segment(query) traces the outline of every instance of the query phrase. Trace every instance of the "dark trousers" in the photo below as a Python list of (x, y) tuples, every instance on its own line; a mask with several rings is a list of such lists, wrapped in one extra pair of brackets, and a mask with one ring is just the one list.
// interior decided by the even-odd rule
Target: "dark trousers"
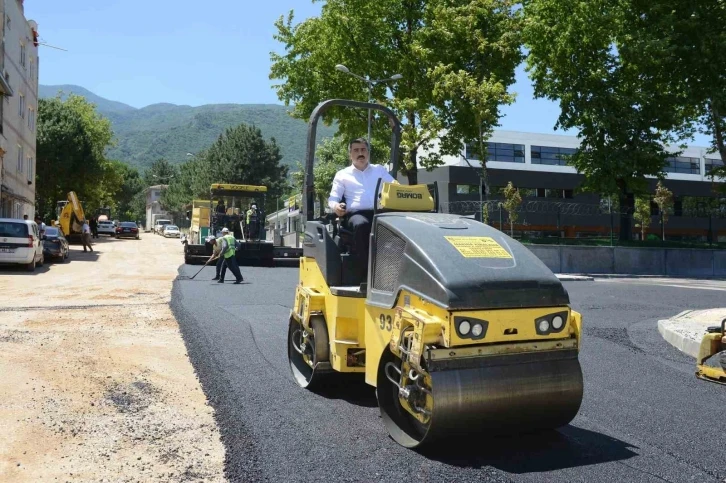
[(226, 273), (227, 268), (229, 268), (231, 272), (235, 275), (237, 281), (243, 280), (238, 264), (234, 255), (228, 258), (224, 258), (224, 261), (222, 265), (221, 270), (220, 280), (223, 281)]
[(217, 258), (216, 267), (216, 279), (219, 279), (221, 270), (223, 265), (224, 259), (224, 257), (220, 255), (218, 259)]
[(347, 229), (353, 232), (353, 236), (354, 244), (352, 252), (355, 258), (356, 269), (359, 280), (363, 283), (367, 282), (367, 277), (369, 250), (369, 244), (373, 212), (372, 210), (364, 210), (353, 213), (348, 219), (346, 225)]

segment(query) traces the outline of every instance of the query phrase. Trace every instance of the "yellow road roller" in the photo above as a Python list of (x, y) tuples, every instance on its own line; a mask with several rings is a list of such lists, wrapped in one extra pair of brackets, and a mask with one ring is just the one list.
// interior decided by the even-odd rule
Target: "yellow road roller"
[(708, 381), (726, 385), (726, 319), (723, 319), (720, 326), (708, 327), (707, 331), (702, 340), (697, 361), (697, 367), (696, 376), (701, 379)]
[(569, 423), (578, 413), (583, 395), (583, 378), (579, 361), (581, 338), (581, 314), (571, 309), (568, 294), (556, 276), (523, 245), (490, 226), (464, 216), (438, 212), (438, 187), (378, 182), (370, 240), (367, 279), (357, 281), (347, 236), (334, 217), (314, 217), (313, 169), (317, 119), (332, 106), (378, 110), (387, 116), (392, 130), (390, 172), (396, 179), (400, 125), (394, 113), (379, 104), (333, 99), (320, 103), (311, 115), (308, 132), (303, 201), (305, 232), (294, 304), (290, 314), (288, 334), (288, 356), (293, 378), (301, 387), (313, 390), (341, 373), (362, 373), (367, 384), (375, 387), (382, 418), (391, 437), (404, 447), (413, 448), (477, 433), (492, 435), (558, 428)]

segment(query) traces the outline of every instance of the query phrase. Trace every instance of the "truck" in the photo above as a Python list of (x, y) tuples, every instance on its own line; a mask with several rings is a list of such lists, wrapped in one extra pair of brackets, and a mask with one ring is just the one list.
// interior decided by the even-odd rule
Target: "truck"
[[(218, 238), (222, 235), (221, 230), (226, 227), (236, 240), (236, 259), (240, 265), (257, 265), (274, 266), (274, 258), (299, 258), (303, 250), (293, 247), (275, 246), (274, 241), (266, 239), (264, 207), (266, 199), (267, 187), (262, 186), (222, 183), (211, 184), (209, 200), (195, 200), (190, 214), (191, 224), (189, 236), (182, 239), (184, 246), (184, 259), (186, 264), (205, 263), (214, 252), (209, 238), (213, 236)], [(249, 217), (248, 210), (252, 210)]]

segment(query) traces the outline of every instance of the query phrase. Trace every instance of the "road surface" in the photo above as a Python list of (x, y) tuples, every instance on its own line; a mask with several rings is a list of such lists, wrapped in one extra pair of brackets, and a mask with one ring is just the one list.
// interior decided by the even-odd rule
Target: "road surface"
[(726, 434), (723, 427), (724, 387), (695, 379), (693, 361), (663, 341), (657, 331), (657, 321), (688, 309), (723, 306), (725, 282), (669, 280), (614, 279), (565, 283), (574, 308), (583, 313), (584, 338), (581, 359), (585, 384), (582, 408), (571, 424), (556, 431), (534, 435), (493, 439), (477, 438), (476, 443), (420, 452), (403, 449), (387, 436), (376, 403), (374, 389), (355, 379), (348, 379), (337, 388), (319, 395), (299, 388), (292, 380), (286, 356), (287, 324), (297, 278), (297, 269), (242, 267), (245, 283), (240, 285), (213, 283), (214, 268), (206, 268), (193, 280), (187, 280), (199, 268), (184, 265), (172, 291), (172, 307), (177, 317), (193, 364), (214, 409), (227, 452), (225, 472), (230, 481), (539, 481), (725, 482)]

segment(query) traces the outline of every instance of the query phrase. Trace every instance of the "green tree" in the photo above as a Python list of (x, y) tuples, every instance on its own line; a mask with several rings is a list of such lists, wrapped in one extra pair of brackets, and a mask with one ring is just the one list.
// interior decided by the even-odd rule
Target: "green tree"
[(163, 184), (169, 184), (178, 174), (178, 168), (170, 163), (165, 159), (161, 158), (154, 162), (152, 164), (144, 173), (143, 179), (145, 187)]
[(499, 106), (514, 103), (515, 95), (507, 90), (515, 81), (515, 67), (523, 61), (523, 55), (520, 49), (522, 17), (513, 10), (514, 2), (506, 1), (478, 0), (457, 2), (439, 2), (433, 8), (431, 28), (428, 33), (435, 37), (429, 40), (438, 45), (438, 49), (447, 52), (446, 58), (439, 62), (431, 71), (431, 76), (434, 81), (434, 99), (436, 110), (449, 132), (441, 139), (444, 152), (460, 154), (462, 140), (468, 147), (466, 155), (477, 155), (480, 161), (486, 198), (490, 193), (488, 171), (486, 166), (487, 150), (486, 142), (499, 122)]
[(680, 107), (680, 93), (668, 87), (657, 74), (659, 67), (657, 58), (647, 56), (649, 42), (658, 40), (648, 31), (633, 31), (630, 27), (639, 10), (635, 8), (637, 2), (598, 0), (584, 2), (577, 0), (531, 0), (525, 3), (524, 12), (525, 18), (524, 37), (528, 50), (527, 69), (534, 81), (535, 96), (559, 101), (561, 112), (555, 128), (578, 129), (582, 144), (570, 162), (585, 178), (582, 190), (619, 195), (621, 208), (620, 239), (630, 239), (630, 215), (634, 209), (634, 197), (647, 191), (647, 176), (662, 176), (665, 159), (670, 155), (663, 145), (677, 141), (674, 131), (683, 127), (686, 114)]
[(663, 182), (659, 180), (655, 191), (654, 201), (658, 206), (661, 214), (662, 232), (662, 238), (665, 242), (665, 225), (668, 221), (668, 217), (673, 207), (674, 202), (672, 192), (661, 183)]
[[(488, 133), (499, 117), (498, 105), (510, 99), (501, 91), (513, 82), (518, 46), (514, 30), (512, 1), (504, 0), (378, 0), (327, 0), (320, 15), (293, 26), (293, 12), (277, 21), (275, 38), (284, 45), (285, 54), (271, 53), (272, 64), (270, 78), (283, 80), (282, 84), (276, 85), (278, 97), (287, 105), (294, 104), (292, 116), (307, 120), (317, 104), (326, 99), (337, 98), (368, 100), (366, 85), (344, 73), (336, 71), (336, 65), (343, 64), (356, 73), (374, 79), (386, 79), (400, 73), (403, 78), (393, 83), (380, 83), (372, 88), (372, 99), (391, 108), (402, 122), (401, 169), (411, 184), (417, 183), (417, 168), (430, 169), (441, 164), (443, 154), (461, 155), (462, 137), (473, 139), (458, 123), (480, 121), (473, 130), (477, 136)], [(334, 120), (339, 123), (338, 133), (349, 139), (367, 131), (367, 113), (356, 110), (333, 108), (323, 121), (329, 126)], [(381, 148), (391, 136), (384, 116), (377, 116), (373, 128), (373, 153), (382, 163)], [(435, 141), (441, 136), (440, 150), (434, 149)], [(388, 89), (392, 97), (385, 98)]]
[(638, 222), (638, 225), (641, 229), (641, 240), (645, 240), (645, 233), (651, 222), (651, 215), (650, 198), (643, 196), (638, 196), (635, 201), (634, 219)]
[(144, 208), (140, 212), (134, 204), (134, 199), (140, 193), (144, 194), (144, 186), (140, 175), (137, 169), (125, 163), (118, 161), (112, 161), (116, 168), (121, 173), (122, 181), (119, 191), (115, 194), (115, 208), (116, 216), (121, 220), (127, 220), (134, 221), (141, 220), (145, 214), (145, 199), (144, 202)]
[[(321, 207), (321, 215), (327, 205), (327, 199), (332, 188), (332, 183), (336, 173), (341, 169), (349, 165), (350, 161), (347, 147), (347, 143), (341, 136), (323, 139), (322, 143), (317, 146), (316, 151), (316, 162), (313, 168), (314, 172), (314, 191)], [(295, 188), (295, 194), (302, 193), (304, 181), (304, 167), (302, 163), (298, 161), (297, 166), (297, 171), (293, 173), (293, 184)]]
[(66, 200), (68, 191), (75, 191), (87, 210), (91, 211), (100, 206), (110, 203), (121, 185), (121, 179), (113, 164), (106, 160), (104, 153), (105, 149), (112, 145), (112, 134), (110, 121), (96, 113), (94, 105), (89, 103), (81, 96), (70, 95), (65, 101), (60, 98), (40, 99), (38, 103), (36, 193), (37, 212), (46, 218), (56, 218), (55, 208), (57, 201)]
[[(726, 79), (722, 67), (726, 62), (726, 36), (723, 29), (726, 24), (726, 6), (722, 0), (700, 0), (696, 2), (685, 0), (660, 0), (656, 2), (635, 2), (639, 9), (637, 17), (629, 19), (631, 23), (630, 28), (639, 37), (647, 38), (645, 59), (655, 58), (659, 80), (669, 89), (681, 93), (682, 108), (689, 112), (692, 127), (712, 137), (712, 151), (719, 153), (722, 160), (726, 160)], [(726, 174), (721, 167), (721, 173)]]
[(163, 191), (161, 201), (163, 206), (170, 211), (181, 212), (184, 208), (189, 206), (194, 198), (208, 199), (211, 183), (228, 183), (266, 186), (268, 190), (265, 211), (274, 210), (276, 197), (282, 195), (286, 187), (287, 167), (280, 163), (282, 157), (274, 137), (267, 141), (263, 138), (259, 128), (243, 124), (227, 130), (205, 151), (198, 154), (194, 159), (182, 164), (177, 173), (170, 181), (168, 189)]
[(513, 237), (513, 225), (517, 221), (519, 216), (518, 209), (522, 202), (522, 198), (518, 189), (514, 187), (511, 180), (504, 189), (504, 194), (505, 200), (502, 204), (505, 210), (507, 211), (510, 224), (510, 236)]

